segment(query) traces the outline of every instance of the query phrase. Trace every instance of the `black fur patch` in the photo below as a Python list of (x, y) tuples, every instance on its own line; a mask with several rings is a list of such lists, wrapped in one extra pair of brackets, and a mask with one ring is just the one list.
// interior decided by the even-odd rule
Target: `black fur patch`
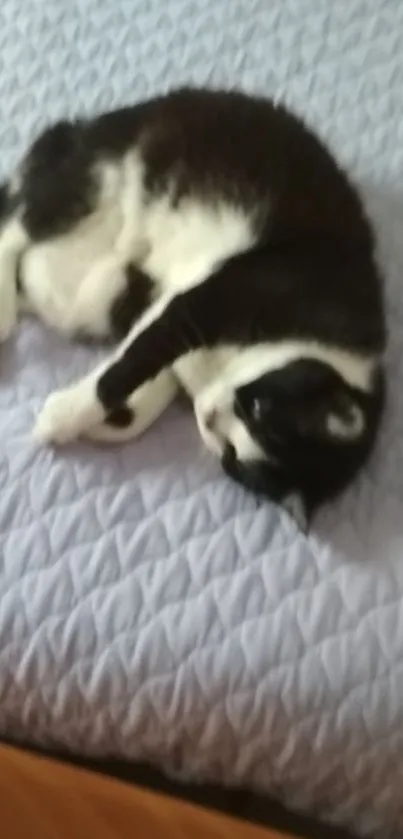
[(9, 208), (9, 199), (8, 184), (0, 184), (0, 226), (8, 216)]
[(133, 264), (131, 262), (125, 267), (127, 283), (126, 287), (113, 303), (110, 314), (111, 329), (114, 337), (118, 339), (125, 337), (135, 321), (140, 317), (152, 302), (155, 289), (155, 285), (149, 276)]
[(115, 110), (98, 116), (86, 122), (84, 139), (86, 146), (94, 157), (98, 159), (108, 159), (119, 160), (129, 148), (133, 148), (140, 142), (144, 132), (148, 130), (153, 113), (159, 107), (159, 100), (156, 99)]
[(184, 88), (155, 101), (144, 114), (146, 127), (141, 135), (141, 146), (146, 165), (146, 184), (151, 193), (161, 194), (169, 189), (177, 202), (189, 195), (208, 199), (222, 197), (245, 209), (253, 208), (261, 241), (293, 240), (304, 235), (322, 235), (362, 242), (372, 248), (372, 233), (357, 193), (337, 163), (317, 136), (297, 117), (282, 106), (264, 98), (250, 96), (238, 91), (215, 91)]
[(117, 159), (138, 141), (149, 106), (137, 105), (112, 112), (90, 120), (70, 121), (61, 121), (45, 130), (34, 142), (25, 158), (20, 172), (21, 188), (16, 198), (23, 211), (23, 220), (28, 233), (35, 242), (67, 232), (77, 223), (96, 209), (99, 186), (96, 164), (111, 158)]
[(122, 406), (113, 411), (106, 417), (105, 422), (107, 424), (114, 427), (123, 429), (126, 428), (132, 424), (135, 418), (135, 410), (126, 406)]
[(82, 124), (64, 121), (58, 123), (44, 132), (34, 143), (24, 162), (22, 170), (22, 183), (19, 199), (23, 209), (23, 220), (27, 231), (35, 242), (66, 232), (95, 209), (98, 192), (97, 178), (94, 168), (95, 158), (85, 141), (85, 135)]

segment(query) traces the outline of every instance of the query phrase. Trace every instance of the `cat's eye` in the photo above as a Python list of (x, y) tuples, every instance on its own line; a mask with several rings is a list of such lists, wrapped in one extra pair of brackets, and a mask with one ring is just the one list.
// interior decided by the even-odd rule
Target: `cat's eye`
[(271, 401), (267, 398), (259, 398), (257, 397), (253, 399), (251, 406), (251, 414), (254, 421), (258, 422), (264, 419), (270, 411), (271, 407)]
[(254, 420), (259, 421), (262, 417), (263, 414), (262, 403), (260, 399), (255, 398), (252, 402), (251, 410), (252, 416)]

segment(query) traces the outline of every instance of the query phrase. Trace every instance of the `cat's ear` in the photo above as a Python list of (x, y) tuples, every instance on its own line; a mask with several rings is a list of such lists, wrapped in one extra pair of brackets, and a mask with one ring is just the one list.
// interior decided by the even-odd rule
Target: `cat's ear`
[(282, 506), (291, 517), (293, 518), (301, 532), (306, 535), (308, 533), (310, 524), (310, 516), (307, 505), (304, 500), (302, 495), (296, 491), (288, 494), (282, 501)]

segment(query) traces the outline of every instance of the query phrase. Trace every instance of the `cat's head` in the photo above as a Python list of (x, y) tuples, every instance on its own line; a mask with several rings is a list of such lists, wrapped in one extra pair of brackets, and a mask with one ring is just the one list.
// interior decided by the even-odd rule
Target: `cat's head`
[(350, 483), (365, 462), (373, 446), (381, 415), (384, 399), (383, 377), (379, 371), (368, 378), (368, 387), (364, 390), (351, 385), (327, 363), (309, 358), (300, 358), (244, 384), (233, 391), (231, 406), (215, 413), (216, 429), (221, 438), (223, 467), (230, 476), (252, 491), (288, 508), (303, 529), (307, 529), (312, 515), (320, 505), (342, 492)]

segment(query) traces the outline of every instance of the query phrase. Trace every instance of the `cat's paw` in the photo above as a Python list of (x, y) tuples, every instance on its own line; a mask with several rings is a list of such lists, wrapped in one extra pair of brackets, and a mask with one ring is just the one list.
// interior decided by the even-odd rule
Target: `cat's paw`
[(0, 278), (0, 342), (6, 341), (10, 336), (17, 322), (17, 294), (16, 289), (13, 283), (2, 283)]
[(69, 442), (77, 437), (76, 419), (76, 415), (73, 396), (70, 389), (56, 391), (47, 398), (34, 426), (33, 433), (34, 438), (37, 442), (48, 444), (62, 445)]
[(47, 398), (34, 428), (34, 437), (38, 442), (62, 445), (78, 438), (90, 428), (105, 420), (105, 411), (96, 394), (96, 378), (86, 377), (68, 388), (56, 391)]

